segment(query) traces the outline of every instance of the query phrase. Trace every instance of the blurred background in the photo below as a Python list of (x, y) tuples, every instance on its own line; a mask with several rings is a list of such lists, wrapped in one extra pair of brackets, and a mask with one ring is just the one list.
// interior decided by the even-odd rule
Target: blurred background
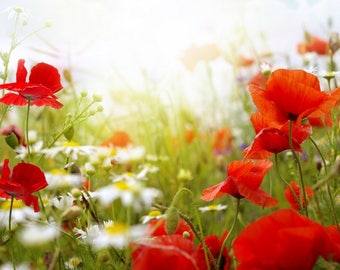
[(0, 5), (0, 51), (8, 51), (15, 18), (12, 7), (22, 7), (24, 21), (19, 27), (19, 39), (47, 24), (51, 26), (26, 39), (14, 52), (10, 66), (15, 71), (17, 59), (22, 58), (31, 63), (44, 61), (57, 66), (62, 70), (71, 71), (76, 88), (119, 98), (124, 91), (154, 91), (163, 96), (175, 95), (186, 102), (194, 104), (196, 108), (207, 102), (207, 96), (203, 89), (207, 89), (207, 85), (213, 86), (217, 99), (225, 104), (229, 97), (236, 76), (240, 80), (240, 74), (235, 74), (235, 64), (251, 59), (253, 72), (258, 69), (263, 56), (271, 55), (270, 64), (277, 66), (301, 67), (302, 61), (296, 50), (297, 43), (303, 41), (305, 30), (324, 39), (328, 39), (330, 32), (340, 30), (340, 19), (336, 13), (340, 8), (340, 0), (244, 0), (240, 1), (226, 0), (187, 0), (183, 1), (157, 0), (57, 0), (1, 0)]

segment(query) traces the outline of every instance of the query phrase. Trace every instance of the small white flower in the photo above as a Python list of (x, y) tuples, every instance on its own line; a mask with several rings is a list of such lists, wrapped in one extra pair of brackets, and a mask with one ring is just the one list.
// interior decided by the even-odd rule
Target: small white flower
[(129, 181), (121, 180), (113, 183), (107, 186), (100, 188), (95, 192), (95, 196), (104, 207), (107, 207), (115, 200), (119, 198), (124, 206), (132, 206), (136, 211), (140, 211), (143, 207), (147, 208), (151, 206), (155, 198), (160, 196), (161, 192), (157, 189), (153, 188), (144, 187), (141, 182), (137, 181)]
[(62, 211), (69, 208), (73, 205), (74, 201), (74, 198), (70, 196), (60, 196), (58, 197), (54, 197), (52, 200), (52, 205), (58, 209)]
[(141, 219), (142, 224), (146, 224), (147, 223), (151, 220), (156, 219), (165, 218), (166, 215), (161, 213), (161, 212), (157, 210), (153, 210), (149, 212), (148, 215), (142, 216)]
[[(38, 220), (40, 216), (40, 212), (34, 212), (33, 208), (25, 206), (25, 204), (20, 200), (14, 200), (13, 203), (12, 207), (11, 226), (14, 227), (18, 224), (24, 222), (28, 220)], [(10, 200), (4, 200), (0, 201), (0, 227), (3, 227), (8, 228), (9, 224), (9, 220), (10, 204), (11, 204)]]
[(59, 154), (63, 154), (69, 158), (73, 161), (78, 160), (78, 157), (81, 156), (89, 157), (90, 156), (96, 152), (97, 148), (96, 146), (88, 145), (79, 145), (79, 144), (75, 142), (70, 141), (68, 142), (61, 144), (63, 145), (56, 146), (49, 148), (43, 149), (40, 151), (48, 157), (53, 158), (54, 158)]
[(130, 241), (134, 241), (142, 236), (144, 232), (145, 228), (144, 226), (129, 226), (125, 224), (121, 223), (115, 223), (112, 221), (104, 222), (103, 226), (95, 225), (90, 226), (87, 231), (86, 235), (83, 239), (92, 246), (95, 250), (99, 250), (104, 249), (109, 247), (122, 248), (127, 247)]
[(112, 159), (115, 163), (122, 164), (126, 164), (131, 162), (138, 161), (142, 160), (145, 155), (145, 148), (140, 146), (139, 147), (123, 148), (119, 148), (116, 153), (112, 158)]
[(82, 265), (82, 262), (80, 258), (78, 257), (73, 257), (71, 258), (64, 264), (66, 269), (76, 269)]
[(40, 246), (50, 242), (57, 238), (59, 236), (60, 232), (59, 228), (56, 227), (55, 224), (39, 224), (29, 223), (24, 226), (18, 233), (18, 238), (22, 244), (29, 247), (34, 246)]
[(219, 204), (215, 205), (211, 205), (203, 207), (199, 207), (198, 209), (202, 212), (215, 211), (220, 211), (225, 210), (228, 206), (229, 205), (224, 205)]
[[(15, 265), (15, 269), (18, 270), (29, 270), (33, 269), (31, 268), (29, 263), (22, 263), (18, 265)], [(9, 263), (4, 264), (0, 266), (0, 270), (13, 270), (13, 264), (9, 262)]]
[(45, 174), (46, 180), (48, 183), (48, 185), (46, 189), (53, 190), (65, 188), (76, 187), (81, 187), (83, 186), (82, 177), (80, 174), (71, 174), (64, 170), (55, 169), (50, 172), (46, 173)]
[[(15, 151), (17, 154), (16, 156), (18, 159), (25, 160), (27, 156), (28, 152), (28, 148), (22, 145), (19, 145), (15, 150)], [(30, 154), (33, 155), (41, 153), (43, 146), (43, 141), (37, 141), (37, 142), (31, 145), (30, 148)]]

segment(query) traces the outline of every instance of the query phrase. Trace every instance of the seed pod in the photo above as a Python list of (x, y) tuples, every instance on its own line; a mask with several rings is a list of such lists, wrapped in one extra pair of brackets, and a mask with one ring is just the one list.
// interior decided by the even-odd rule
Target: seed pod
[(8, 146), (9, 146), (13, 149), (15, 149), (19, 144), (19, 142), (17, 136), (13, 133), (11, 133), (5, 136), (5, 140)]

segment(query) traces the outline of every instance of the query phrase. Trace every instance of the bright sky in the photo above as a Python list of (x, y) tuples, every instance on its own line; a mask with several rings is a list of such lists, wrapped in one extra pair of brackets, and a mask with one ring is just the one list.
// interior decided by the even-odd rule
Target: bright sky
[[(79, 77), (79, 84), (83, 87), (101, 88), (110, 84), (114, 87), (123, 85), (126, 80), (132, 85), (140, 83), (142, 70), (150, 79), (157, 80), (181, 69), (179, 60), (184, 50), (192, 45), (200, 45), (210, 43), (216, 43), (228, 52), (228, 46), (237, 44), (244, 41), (244, 36), (253, 43), (257, 50), (265, 49), (294, 54), (295, 43), (301, 40), (303, 26), (322, 37), (327, 37), (327, 18), (332, 15), (335, 25), (340, 25), (335, 12), (340, 10), (340, 0), (244, 0), (240, 1), (228, 0), (86, 0), (0, 0), (0, 22), (3, 27), (0, 28), (0, 50), (7, 46), (13, 23), (13, 17), (9, 17), (6, 8), (13, 6), (22, 7), (26, 13), (28, 23), (23, 30), (27, 33), (40, 27), (46, 21), (50, 21), (52, 26), (26, 41), (16, 52), (13, 60), (23, 57), (33, 62), (44, 61), (55, 63), (63, 68), (70, 66)], [(260, 48), (264, 45), (259, 41), (262, 34), (266, 37), (266, 48)], [(45, 54), (36, 54), (37, 50)]]

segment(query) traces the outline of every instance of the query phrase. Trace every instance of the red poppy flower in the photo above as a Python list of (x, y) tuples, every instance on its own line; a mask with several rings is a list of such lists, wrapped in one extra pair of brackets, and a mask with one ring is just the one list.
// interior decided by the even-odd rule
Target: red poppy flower
[(320, 55), (328, 55), (329, 51), (328, 41), (322, 39), (316, 36), (310, 36), (309, 34), (309, 39), (304, 42), (298, 44), (297, 46), (297, 50), (299, 54), (304, 54), (310, 52), (314, 52)]
[(132, 253), (132, 269), (137, 270), (160, 270), (158, 269), (167, 270), (181, 269), (192, 270), (200, 270), (195, 259), (195, 246), (191, 240), (184, 238), (180, 235), (175, 234), (173, 235), (166, 235), (155, 237), (141, 243), (136, 243), (131, 246), (136, 249)]
[[(162, 218), (163, 219), (156, 219), (150, 220), (146, 228), (146, 235), (149, 236), (157, 236), (168, 235), (168, 234), (166, 230), (166, 219)], [(183, 220), (181, 219), (180, 218), (176, 229), (173, 234), (181, 235), (182, 236), (184, 232), (189, 233), (189, 239), (193, 240), (195, 236), (192, 230), (188, 224)]]
[(117, 131), (113, 133), (113, 134), (110, 138), (102, 143), (101, 146), (114, 147), (121, 147), (123, 148), (129, 146), (131, 143), (132, 145), (132, 140), (129, 135), (129, 134), (124, 131)]
[[(284, 193), (285, 197), (287, 201), (293, 209), (297, 210), (301, 210), (300, 209), (299, 205), (294, 196), (291, 190), (287, 187), (286, 186)], [(307, 198), (307, 202), (303, 201), (305, 200), (303, 198), (302, 207), (304, 208), (306, 207), (313, 195), (314, 194), (311, 188), (309, 187), (305, 187), (305, 190)], [(300, 199), (300, 188), (297, 184), (296, 182), (291, 182), (288, 184), (292, 187), (297, 198)]]
[[(272, 128), (268, 127), (268, 123), (261, 113), (257, 111), (257, 113), (252, 114), (251, 119), (256, 133), (257, 133), (251, 145), (244, 149), (243, 154), (244, 158), (257, 159), (264, 159), (268, 158), (274, 154), (290, 149), (289, 138), (289, 124), (288, 122), (280, 128)], [(294, 150), (298, 152), (302, 152), (302, 148), (300, 144), (310, 136), (312, 132), (311, 126), (307, 125), (298, 125), (293, 123), (292, 139)]]
[(250, 84), (249, 89), (254, 103), (263, 116), (267, 118), (271, 127), (279, 127), (286, 123), (289, 120), (295, 121), (300, 125), (301, 120), (307, 117), (321, 117), (330, 111), (340, 99), (340, 88), (338, 88), (329, 93), (323, 92), (321, 91), (318, 78), (314, 75), (301, 70), (295, 70), (279, 69), (272, 72), (266, 83), (266, 88), (264, 88), (255, 84)]
[(226, 128), (222, 128), (218, 130), (217, 130), (213, 144), (213, 150), (217, 153), (224, 153), (228, 151), (230, 151), (232, 143), (232, 135), (230, 129)]
[[(221, 238), (219, 238), (215, 235), (211, 235), (206, 237), (204, 241), (206, 245), (210, 251), (213, 258), (217, 261), (220, 252), (222, 247), (223, 242), (225, 238), (228, 234), (228, 232), (225, 232)], [(204, 249), (202, 244), (201, 244), (197, 247), (196, 254), (196, 260), (201, 270), (214, 269), (213, 264), (211, 260), (211, 258), (209, 258), (209, 262), (210, 268), (208, 268), (206, 261)], [(230, 268), (231, 260), (227, 249), (226, 246), (223, 250), (222, 255), (221, 265), (219, 269), (223, 270), (227, 270)]]
[(16, 165), (13, 169), (12, 174), (8, 165), (9, 161), (7, 158), (4, 162), (1, 175), (0, 184), (0, 196), (6, 198), (10, 198), (11, 196), (15, 196), (15, 198), (21, 200), (28, 206), (32, 205), (35, 212), (39, 211), (38, 198), (31, 194), (42, 189), (46, 187), (48, 184), (46, 181), (44, 174), (39, 167), (31, 164), (22, 162)]
[(328, 254), (325, 256), (324, 257), (325, 260), (327, 260), (340, 263), (340, 233), (338, 228), (337, 225), (333, 225), (325, 227), (326, 232), (331, 240), (330, 239), (330, 244), (331, 246), (329, 254)]
[(207, 202), (220, 197), (225, 194), (228, 194), (238, 199), (244, 198), (257, 205), (264, 207), (272, 207), (277, 205), (278, 201), (259, 188), (263, 180), (263, 178), (272, 166), (272, 162), (268, 160), (260, 160), (256, 162), (242, 160), (244, 161), (234, 161), (229, 164), (227, 168), (227, 178), (223, 182), (203, 190), (201, 198)]
[(232, 247), (236, 258), (240, 263), (237, 269), (242, 270), (254, 269), (281, 270), (308, 270), (312, 269), (319, 256), (326, 255), (329, 251), (329, 241), (326, 233), (323, 227), (319, 224), (297, 213), (296, 211), (288, 209), (281, 209), (267, 216), (262, 217), (249, 225), (238, 235), (233, 243)]
[(11, 105), (22, 106), (28, 104), (29, 99), (31, 105), (42, 106), (49, 106), (56, 109), (60, 109), (63, 105), (59, 102), (54, 94), (62, 89), (59, 72), (55, 67), (45, 63), (39, 63), (32, 67), (28, 82), (26, 82), (27, 71), (24, 65), (25, 60), (21, 59), (18, 64), (15, 83), (9, 83), (0, 85), (0, 89), (6, 89), (17, 93), (6, 93), (0, 100), (1, 102), (7, 105)]

